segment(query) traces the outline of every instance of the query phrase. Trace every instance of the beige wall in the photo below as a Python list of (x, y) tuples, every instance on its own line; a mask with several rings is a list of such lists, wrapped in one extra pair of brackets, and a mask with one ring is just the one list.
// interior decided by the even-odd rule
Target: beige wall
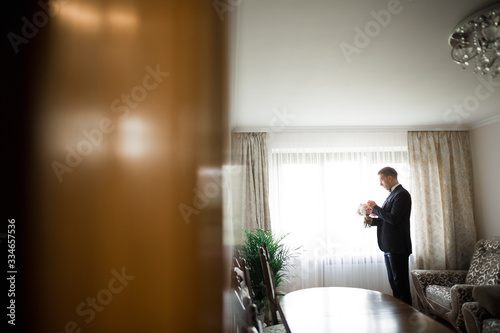
[(500, 194), (499, 195), (500, 183), (499, 171), (500, 169), (500, 121), (496, 123), (478, 128), (471, 131), (471, 140), (473, 163), (474, 185), (474, 212), (478, 238), (479, 239), (491, 236), (500, 236), (500, 220), (498, 213)]

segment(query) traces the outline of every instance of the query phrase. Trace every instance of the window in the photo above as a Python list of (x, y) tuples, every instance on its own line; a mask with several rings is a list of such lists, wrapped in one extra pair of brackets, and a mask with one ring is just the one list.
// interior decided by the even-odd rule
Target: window
[[(334, 135), (329, 144), (322, 140), (301, 140), (301, 147), (284, 147), (292, 134), (283, 134), (285, 138), (278, 138), (270, 144), (270, 195), (271, 221), (273, 230), (282, 234), (290, 233), (285, 239), (291, 246), (302, 246), (302, 254), (294, 270), (295, 280), (287, 286), (289, 290), (320, 286), (344, 286), (368, 288), (390, 293), (383, 260), (383, 254), (378, 248), (376, 237), (376, 228), (363, 229), (363, 218), (355, 213), (359, 204), (371, 199), (382, 205), (388, 193), (379, 183), (378, 171), (385, 166), (392, 166), (399, 172), (398, 180), (408, 188), (408, 157), (405, 132), (401, 134), (398, 140), (381, 140), (377, 147), (374, 137), (379, 138), (382, 134), (343, 133)], [(366, 137), (366, 146), (361, 142)], [(395, 134), (390, 134), (388, 138), (392, 138)], [(323, 139), (329, 135), (323, 134)]]

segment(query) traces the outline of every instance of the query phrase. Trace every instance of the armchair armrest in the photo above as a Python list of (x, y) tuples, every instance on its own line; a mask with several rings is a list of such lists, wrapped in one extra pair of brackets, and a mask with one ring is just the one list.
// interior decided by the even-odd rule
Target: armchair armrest
[(425, 308), (430, 309), (433, 307), (427, 302), (427, 298), (425, 290), (428, 285), (438, 285), (442, 286), (451, 287), (457, 284), (464, 284), (468, 271), (466, 270), (412, 270), (411, 273), (412, 281), (419, 300), (424, 307)]
[(462, 311), (464, 318), (466, 328), (468, 333), (481, 333), (482, 329), (483, 321), (486, 319), (491, 318), (491, 316), (485, 309), (480, 306), (479, 302), (465, 302), (462, 307)]
[(461, 311), (464, 303), (474, 301), (472, 294), (473, 290), (475, 286), (474, 285), (460, 284), (456, 284), (451, 289), (451, 295), (452, 311), (446, 315), (453, 321), (457, 323), (457, 326), (461, 327), (465, 325), (464, 320), (463, 312)]

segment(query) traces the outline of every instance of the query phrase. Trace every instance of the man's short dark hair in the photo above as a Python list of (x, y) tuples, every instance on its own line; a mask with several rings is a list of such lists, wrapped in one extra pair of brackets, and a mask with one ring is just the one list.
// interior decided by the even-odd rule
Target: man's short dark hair
[(395, 179), (397, 179), (398, 174), (396, 170), (394, 168), (390, 167), (383, 167), (378, 173), (378, 174), (382, 174), (383, 176), (388, 177), (390, 176), (394, 178)]

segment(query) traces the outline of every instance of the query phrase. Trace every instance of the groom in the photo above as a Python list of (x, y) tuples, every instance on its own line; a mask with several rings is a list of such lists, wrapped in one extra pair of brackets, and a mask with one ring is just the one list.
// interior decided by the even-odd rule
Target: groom
[(390, 167), (385, 167), (378, 172), (380, 179), (380, 185), (391, 192), (383, 204), (380, 208), (374, 201), (370, 200), (366, 203), (372, 208), (374, 214), (379, 218), (366, 218), (373, 226), (377, 226), (377, 236), (379, 248), (383, 251), (389, 280), (394, 296), (412, 306), (409, 279), (409, 271), (408, 262), (409, 256), (412, 252), (412, 248), (410, 236), (410, 225), (411, 197), (408, 191), (399, 184), (396, 170)]

